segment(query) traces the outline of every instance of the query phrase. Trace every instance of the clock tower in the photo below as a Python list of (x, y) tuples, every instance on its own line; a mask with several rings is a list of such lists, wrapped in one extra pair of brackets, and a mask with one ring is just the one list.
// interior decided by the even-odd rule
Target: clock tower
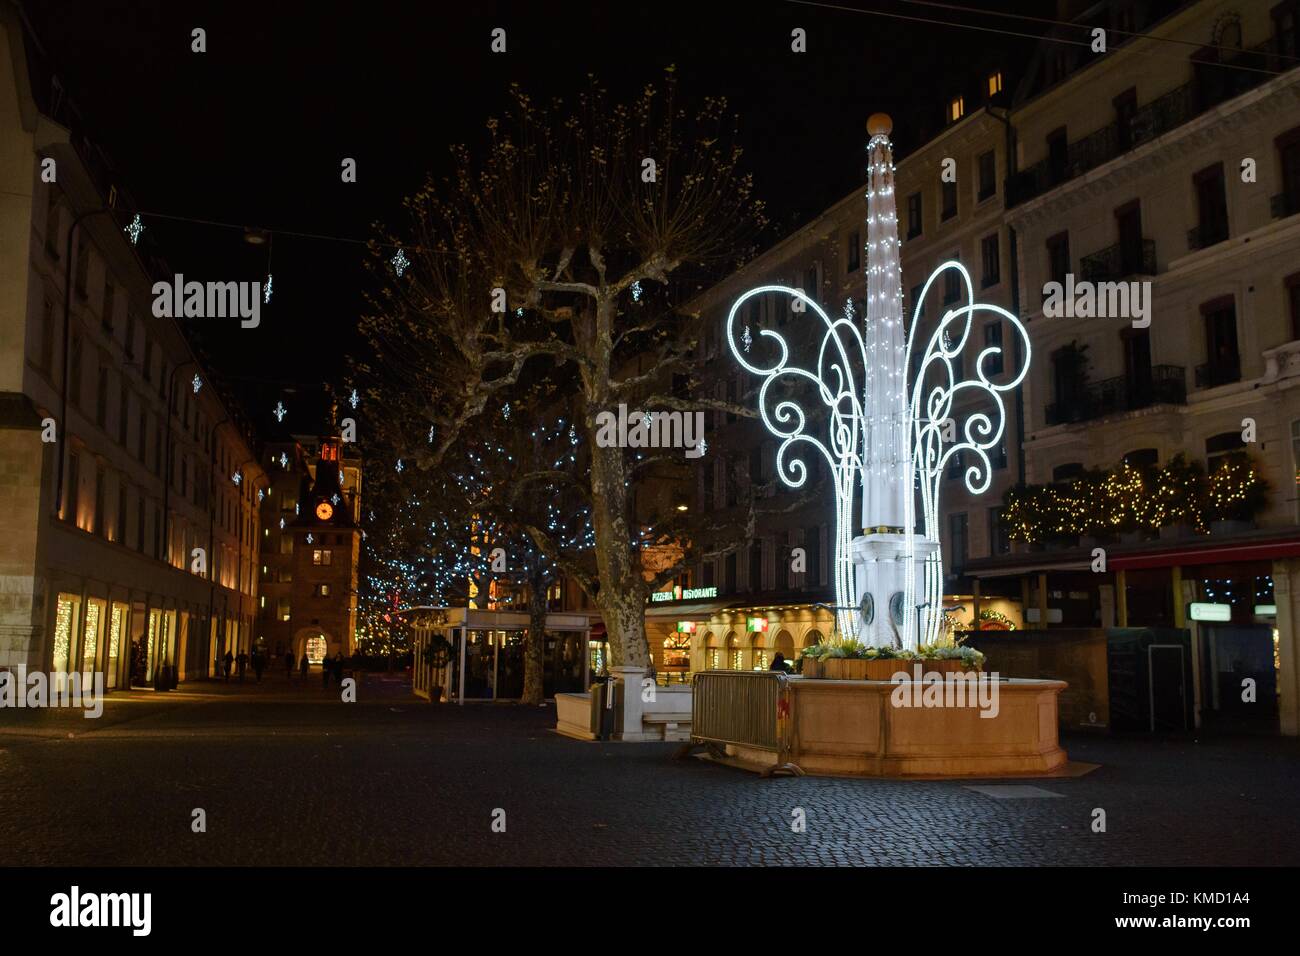
[(258, 625), (269, 652), (282, 657), (287, 649), (298, 661), (305, 652), (312, 663), (341, 652), (346, 658), (354, 652), (357, 620), (358, 563), (362, 534), (360, 526), (361, 458), (336, 436), (314, 439), (300, 436), (290, 444), (269, 448), (273, 478), (279, 474), (263, 507), (263, 594), (268, 596)]

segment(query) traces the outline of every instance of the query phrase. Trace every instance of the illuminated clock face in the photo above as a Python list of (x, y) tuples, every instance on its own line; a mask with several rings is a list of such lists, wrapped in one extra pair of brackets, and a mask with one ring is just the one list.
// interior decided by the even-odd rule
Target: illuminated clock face
[(315, 513), (320, 520), (329, 520), (333, 514), (333, 506), (328, 502), (323, 501), (316, 506)]

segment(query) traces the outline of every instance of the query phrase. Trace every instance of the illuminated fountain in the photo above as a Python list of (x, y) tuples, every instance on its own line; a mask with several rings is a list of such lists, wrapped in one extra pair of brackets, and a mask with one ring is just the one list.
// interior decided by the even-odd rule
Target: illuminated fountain
[[(986, 492), (992, 476), (990, 449), (997, 449), (1007, 428), (1003, 394), (1019, 386), (1028, 370), (1031, 343), (1018, 317), (996, 305), (976, 303), (969, 274), (957, 260), (942, 263), (927, 280), (907, 326), (904, 318), (889, 117), (877, 113), (869, 120), (865, 313), (860, 325), (850, 300), (840, 318), (833, 319), (802, 290), (771, 284), (749, 290), (733, 304), (727, 320), (727, 338), (737, 362), (762, 379), (758, 407), (764, 425), (781, 441), (776, 454), (777, 473), (790, 488), (802, 487), (809, 475), (806, 454), (821, 455), (828, 466), (835, 495), (836, 521), (833, 555), (836, 627), (840, 637), (855, 637), (867, 645), (910, 649), (937, 640), (942, 622), (943, 563), (940, 542), (940, 482), (953, 455), (964, 454), (966, 484), (972, 493)], [(790, 365), (790, 348), (778, 332), (759, 328), (757, 340), (737, 319), (749, 298), (772, 294), (788, 295), (825, 325), (814, 369)], [(982, 348), (974, 362), (973, 377), (959, 378), (957, 364), (969, 341), (979, 312), (994, 315), (1009, 324), (1022, 343), (1020, 368), (1014, 370), (1000, 343)], [(919, 309), (932, 285), (950, 269), (957, 273), (965, 293), (922, 339)], [(788, 385), (817, 393), (822, 406), (809, 411), (782, 391)], [(827, 423), (825, 441), (808, 430), (810, 418)], [(776, 362), (761, 366), (754, 354), (773, 354)], [(959, 401), (965, 411), (962, 423), (955, 421)], [(919, 353), (910, 389), (908, 371)], [(1004, 381), (992, 382), (993, 368)]]

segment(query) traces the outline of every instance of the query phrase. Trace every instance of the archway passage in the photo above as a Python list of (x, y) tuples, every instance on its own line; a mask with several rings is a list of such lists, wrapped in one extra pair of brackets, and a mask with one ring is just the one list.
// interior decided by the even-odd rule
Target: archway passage
[(308, 638), (305, 643), (305, 650), (309, 663), (314, 664), (320, 664), (324, 659), (328, 651), (328, 642), (322, 633)]

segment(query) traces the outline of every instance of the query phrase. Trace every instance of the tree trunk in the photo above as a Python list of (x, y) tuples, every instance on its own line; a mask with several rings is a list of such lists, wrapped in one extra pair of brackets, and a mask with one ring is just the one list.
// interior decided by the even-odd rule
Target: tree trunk
[(529, 625), (525, 640), (524, 657), (524, 684), (520, 700), (522, 704), (540, 705), (544, 698), (544, 664), (545, 630), (547, 615), (546, 580), (543, 576), (535, 576), (530, 583), (528, 604), (529, 612)]

